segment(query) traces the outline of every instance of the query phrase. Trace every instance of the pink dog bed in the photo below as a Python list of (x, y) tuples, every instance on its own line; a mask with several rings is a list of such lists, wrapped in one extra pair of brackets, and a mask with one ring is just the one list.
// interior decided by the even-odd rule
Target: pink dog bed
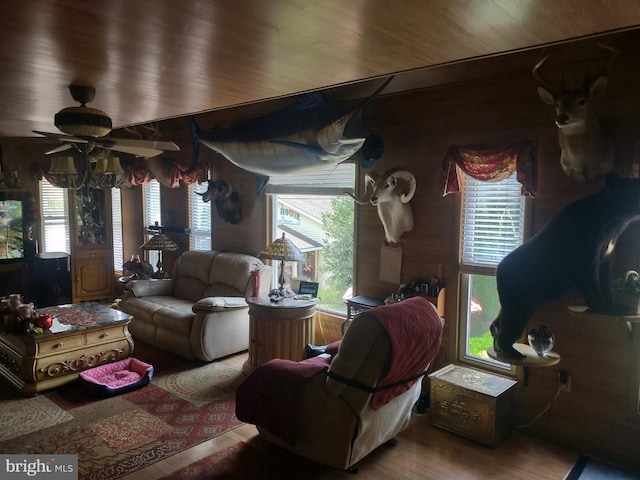
[(87, 389), (89, 393), (98, 397), (108, 397), (128, 392), (149, 384), (152, 378), (154, 370), (153, 366), (134, 358), (128, 358), (117, 362), (107, 364), (83, 371), (79, 375), (79, 382)]

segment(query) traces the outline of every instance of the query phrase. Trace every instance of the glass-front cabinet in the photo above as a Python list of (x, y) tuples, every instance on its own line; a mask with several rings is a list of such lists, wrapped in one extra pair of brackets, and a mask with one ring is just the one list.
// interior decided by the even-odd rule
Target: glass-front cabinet
[(91, 300), (109, 299), (113, 294), (114, 288), (114, 276), (112, 256), (112, 245), (110, 200), (110, 191), (93, 188), (82, 188), (78, 190), (69, 190), (69, 204), (71, 208), (71, 235), (72, 281), (73, 285), (72, 294), (74, 303)]

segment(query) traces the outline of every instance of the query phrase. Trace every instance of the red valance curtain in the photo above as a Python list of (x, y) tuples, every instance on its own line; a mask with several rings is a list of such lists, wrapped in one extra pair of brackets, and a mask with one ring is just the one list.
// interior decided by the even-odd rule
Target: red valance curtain
[[(124, 173), (118, 186), (127, 185), (143, 185), (153, 179), (157, 179), (161, 184), (171, 188), (179, 188), (181, 180), (184, 184), (201, 183), (207, 181), (207, 170), (205, 166), (200, 163), (196, 164), (194, 168), (187, 167), (180, 165), (171, 158), (149, 159), (128, 159), (124, 158), (120, 163)], [(51, 174), (40, 167), (36, 173), (37, 181), (44, 177), (54, 186), (62, 188), (69, 188), (69, 178), (64, 175)]]
[(518, 181), (522, 186), (522, 195), (535, 197), (537, 188), (537, 147), (535, 143), (526, 140), (521, 142), (492, 146), (467, 147), (455, 146), (449, 147), (443, 161), (443, 168), (441, 180), (443, 196), (460, 191), (460, 186), (463, 182), (462, 173), (481, 181), (496, 182), (506, 179), (516, 171)]

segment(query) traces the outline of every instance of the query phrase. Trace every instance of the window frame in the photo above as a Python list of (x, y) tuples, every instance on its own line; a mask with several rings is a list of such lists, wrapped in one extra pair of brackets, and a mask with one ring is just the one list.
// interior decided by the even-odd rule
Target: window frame
[[(156, 179), (153, 179), (142, 185), (143, 197), (143, 217), (144, 223), (143, 227), (144, 237), (144, 243), (151, 239), (155, 232), (150, 231), (149, 227), (155, 224), (161, 225), (162, 199), (160, 184)], [(159, 260), (159, 252), (156, 250), (146, 250), (145, 253), (147, 262), (155, 269)], [(156, 212), (156, 204), (157, 206), (157, 215)]]
[[(521, 377), (521, 371), (516, 366), (491, 359), (486, 359), (471, 355), (467, 349), (469, 342), (469, 330), (472, 275), (479, 275), (495, 277), (499, 260), (492, 262), (472, 262), (464, 263), (464, 245), (463, 241), (464, 231), (464, 215), (466, 186), (470, 182), (485, 183), (464, 175), (465, 184), (461, 193), (460, 206), (459, 265), (459, 316), (457, 350), (457, 358), (461, 363), (511, 377)], [(529, 238), (531, 229), (531, 197), (519, 195), (521, 201), (520, 244), (513, 246), (516, 248)], [(517, 185), (515, 172), (510, 178), (513, 188)], [(506, 252), (502, 258), (510, 253)]]
[(628, 324), (627, 327), (629, 330), (629, 341), (631, 345), (630, 365), (628, 407), (628, 417), (631, 421), (640, 423), (640, 336), (637, 332), (633, 332), (633, 329), (638, 329), (639, 324)]
[[(266, 208), (267, 212), (267, 241), (269, 245), (275, 239), (278, 228), (277, 223), (278, 214), (276, 197), (280, 195), (315, 196), (327, 196), (331, 197), (344, 196), (348, 194), (354, 194), (359, 170), (356, 164), (349, 162), (344, 162), (337, 165), (331, 165), (317, 171), (290, 176), (271, 176), (264, 191), (267, 196)], [(355, 291), (355, 283), (356, 279), (355, 270), (357, 257), (356, 242), (357, 209), (354, 204), (353, 242), (352, 275), (353, 280), (352, 287)], [(341, 319), (346, 318), (346, 304), (344, 312), (326, 308), (319, 302), (317, 309), (327, 315)], [(280, 266), (273, 262), (273, 276), (272, 285), (277, 286)]]
[[(342, 196), (324, 192), (304, 193), (298, 191), (295, 193), (288, 193), (268, 194), (267, 208), (269, 209), (269, 217), (268, 234), (271, 239), (268, 243), (278, 238), (279, 230), (283, 231), (288, 227), (278, 224), (278, 205), (281, 203), (286, 205), (288, 203), (286, 198), (277, 199), (279, 196), (312, 197), (325, 197), (331, 199)], [(344, 310), (332, 308), (322, 302), (321, 297), (317, 306), (318, 310), (340, 318), (346, 318), (346, 303), (344, 306)], [(355, 277), (354, 273), (355, 265), (355, 244), (355, 206), (353, 206), (354, 212), (353, 233), (352, 237), (353, 241), (352, 260), (352, 290)], [(277, 286), (280, 269), (280, 261), (273, 261), (272, 281), (272, 285)], [(299, 262), (295, 262), (295, 268), (299, 273), (300, 267)], [(309, 212), (305, 213), (311, 217), (314, 216)], [(288, 234), (287, 238), (291, 239), (292, 234)], [(289, 262), (285, 262), (285, 270), (287, 266)], [(315, 253), (311, 249), (308, 253)], [(315, 280), (322, 284), (320, 279)], [(308, 252), (304, 251), (301, 253), (305, 254)]]
[[(212, 206), (212, 202), (204, 202), (201, 195), (196, 191), (200, 184), (196, 183), (188, 184), (188, 201), (189, 223), (190, 232), (189, 239), (189, 250), (211, 250), (213, 246)], [(208, 219), (208, 230), (201, 228), (200, 222), (203, 218)], [(200, 248), (202, 243), (207, 248)], [(198, 204), (198, 208), (193, 207)], [(208, 236), (208, 246), (206, 246), (207, 241)], [(193, 216), (197, 214), (197, 218)]]
[(121, 274), (124, 261), (123, 235), (122, 216), (121, 189), (117, 188), (111, 188), (111, 211), (112, 233), (112, 251), (114, 268), (114, 272)]
[[(43, 177), (38, 183), (38, 188), (40, 211), (40, 238), (41, 252), (61, 252), (59, 248), (51, 249), (47, 248), (46, 234), (47, 224), (51, 222), (61, 222), (63, 227), (65, 247), (64, 252), (70, 254), (71, 252), (71, 227), (69, 219), (69, 195), (67, 189), (56, 187)], [(53, 192), (61, 191), (63, 204), (63, 214), (47, 215), (45, 211), (45, 202), (44, 198), (47, 193), (45, 190), (49, 190)]]

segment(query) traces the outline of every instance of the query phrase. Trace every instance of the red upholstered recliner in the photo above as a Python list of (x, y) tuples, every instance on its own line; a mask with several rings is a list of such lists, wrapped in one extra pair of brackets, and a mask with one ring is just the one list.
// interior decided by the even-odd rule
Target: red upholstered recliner
[(438, 352), (441, 343), (443, 324), (434, 306), (422, 297), (415, 297), (396, 304), (379, 307), (362, 313), (354, 319), (341, 342), (334, 356), (325, 355), (298, 362), (276, 359), (259, 367), (238, 387), (236, 413), (240, 420), (256, 425), (260, 434), (272, 442), (311, 460), (339, 469), (350, 468), (374, 449), (394, 437), (408, 426), (412, 408), (420, 395), (422, 376)]

